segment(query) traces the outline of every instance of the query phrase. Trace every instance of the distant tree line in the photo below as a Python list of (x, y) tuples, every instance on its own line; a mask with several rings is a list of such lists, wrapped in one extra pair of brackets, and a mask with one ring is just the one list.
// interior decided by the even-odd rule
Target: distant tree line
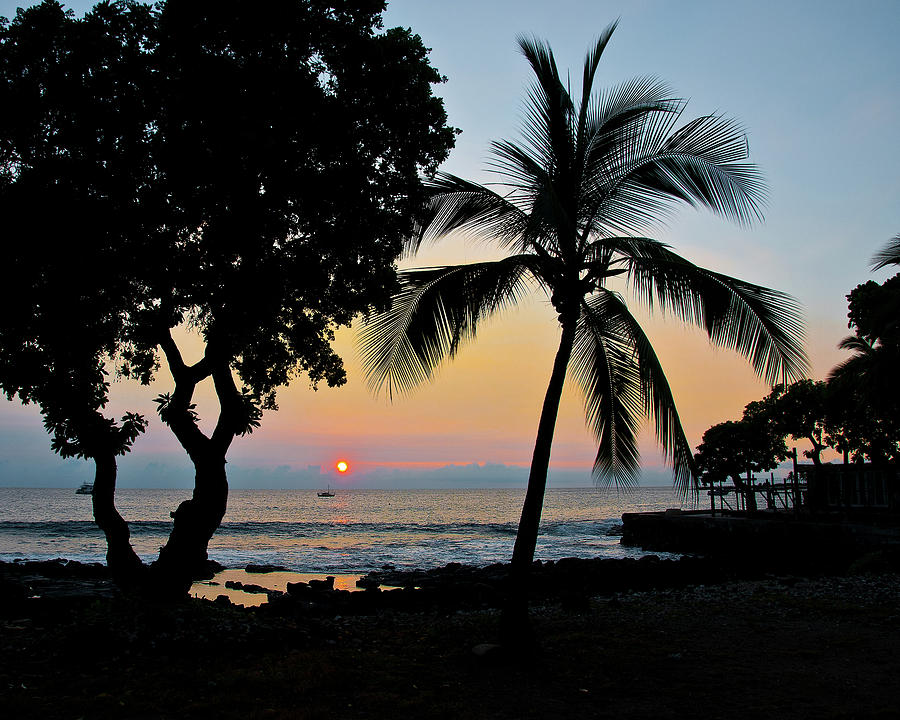
[[(785, 438), (808, 441), (809, 447), (803, 454), (819, 467), (823, 450), (830, 448), (843, 455), (844, 462), (869, 462), (879, 467), (900, 462), (900, 279), (899, 273), (880, 284), (871, 280), (854, 288), (848, 296), (848, 326), (855, 332), (840, 343), (840, 347), (852, 351), (853, 355), (833, 369), (825, 381), (802, 380), (789, 385), (776, 385), (767, 397), (746, 406), (741, 420), (718, 423), (705, 432), (694, 459), (699, 478), (706, 484), (731, 479), (742, 493), (753, 473), (772, 469), (789, 456)], [(900, 239), (899, 235), (874, 257), (874, 269), (900, 264)], [(755, 501), (753, 492), (747, 495), (749, 509), (754, 509)]]
[[(116, 419), (105, 414), (112, 374), (150, 383), (166, 360), (173, 389), (157, 398), (157, 411), (194, 463), (194, 494), (174, 511), (173, 530), (152, 569), (154, 585), (182, 595), (205, 560), (207, 544), (225, 513), (228, 489), (224, 461), (232, 440), (259, 427), (263, 411), (276, 409), (276, 390), (300, 374), (335, 387), (345, 382), (343, 363), (330, 346), (336, 329), (364, 310), (386, 308), (396, 284), (394, 262), (426, 199), (423, 181), (447, 156), (456, 135), (431, 87), (442, 81), (419, 37), (402, 28), (382, 29), (383, 0), (258, 2), (246, 0), (171, 0), (162, 3), (100, 2), (81, 19), (54, 0), (46, 0), (0, 23), (0, 204), (5, 261), (0, 328), (0, 387), (7, 396), (39, 406), (55, 452), (95, 461), (94, 517), (108, 538), (108, 566), (122, 580), (142, 578), (144, 566), (131, 548), (127, 525), (114, 507), (116, 458), (128, 451), (147, 423), (137, 411)], [(193, 400), (197, 384), (211, 377), (220, 408), (211, 433), (202, 431)], [(172, 331), (187, 326), (204, 342), (200, 360), (187, 362)]]

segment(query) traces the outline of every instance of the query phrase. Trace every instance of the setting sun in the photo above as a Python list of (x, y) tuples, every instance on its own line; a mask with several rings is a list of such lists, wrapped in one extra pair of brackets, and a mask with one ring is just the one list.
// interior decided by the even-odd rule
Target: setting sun
[(343, 474), (347, 472), (349, 468), (348, 462), (342, 460), (337, 462), (335, 466), (338, 472)]

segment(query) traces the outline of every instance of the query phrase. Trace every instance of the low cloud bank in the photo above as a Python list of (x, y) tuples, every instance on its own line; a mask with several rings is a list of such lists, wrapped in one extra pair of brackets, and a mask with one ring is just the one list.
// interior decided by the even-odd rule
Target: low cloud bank
[[(328, 486), (373, 489), (416, 489), (525, 488), (528, 475), (528, 467), (494, 463), (450, 464), (433, 468), (381, 467), (353, 471), (347, 476), (340, 476), (317, 465), (305, 466), (248, 467), (231, 464), (227, 468), (230, 486), (234, 489), (316, 489)], [(0, 462), (0, 487), (74, 487), (93, 478), (93, 463), (75, 460), (64, 460), (51, 456), (39, 463), (21, 463), (9, 460)], [(118, 486), (122, 488), (157, 488), (190, 489), (193, 485), (193, 468), (187, 460), (181, 462), (179, 458), (167, 458), (165, 462), (130, 462), (127, 457), (119, 463)], [(589, 469), (560, 468), (550, 470), (549, 483), (551, 487), (592, 487), (593, 483)], [(644, 468), (640, 484), (647, 486), (664, 486), (671, 483), (671, 473), (663, 468)]]

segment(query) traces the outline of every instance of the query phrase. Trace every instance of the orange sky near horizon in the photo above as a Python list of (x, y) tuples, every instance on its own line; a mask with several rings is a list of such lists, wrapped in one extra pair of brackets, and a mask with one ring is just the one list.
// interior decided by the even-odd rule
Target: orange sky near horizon
[[(231, 463), (261, 467), (318, 465), (330, 469), (338, 459), (346, 459), (358, 473), (380, 467), (422, 469), (449, 464), (494, 463), (528, 466), (539, 414), (559, 336), (555, 313), (538, 290), (519, 307), (484, 324), (476, 341), (463, 347), (457, 357), (439, 368), (433, 380), (390, 402), (383, 392), (374, 397), (365, 384), (355, 342), (356, 328), (339, 330), (334, 347), (345, 360), (349, 383), (337, 389), (324, 386), (313, 392), (304, 376), (278, 393), (279, 411), (265, 413), (262, 427), (246, 438), (237, 438), (228, 458)], [(738, 418), (745, 404), (769, 392), (744, 359), (732, 352), (712, 347), (702, 332), (672, 320), (650, 319), (632, 303), (652, 340), (669, 379), (689, 442), (695, 447), (705, 429), (716, 422)], [(597, 448), (585, 424), (581, 395), (573, 382), (567, 380), (553, 447), (552, 467), (590, 469)], [(164, 363), (154, 389), (129, 387), (115, 404), (149, 412), (150, 397), (167, 389), (168, 373)], [(136, 445), (135, 453), (167, 449), (178, 452), (170, 433), (153, 418), (154, 427)], [(217, 411), (209, 382), (198, 388), (198, 409), (208, 429)], [(640, 441), (644, 465), (655, 468), (663, 464), (649, 430)], [(182, 336), (180, 342), (194, 347), (186, 356), (199, 351), (199, 343)]]

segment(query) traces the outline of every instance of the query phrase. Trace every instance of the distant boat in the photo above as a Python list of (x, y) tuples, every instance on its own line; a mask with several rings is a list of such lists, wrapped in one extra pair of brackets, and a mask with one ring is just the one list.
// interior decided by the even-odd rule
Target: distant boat
[(334, 497), (335, 493), (331, 491), (330, 487), (330, 485), (326, 491), (319, 491), (317, 494), (318, 497)]
[(93, 491), (93, 483), (86, 482), (79, 486), (76, 490), (76, 494), (83, 494), (92, 495)]

